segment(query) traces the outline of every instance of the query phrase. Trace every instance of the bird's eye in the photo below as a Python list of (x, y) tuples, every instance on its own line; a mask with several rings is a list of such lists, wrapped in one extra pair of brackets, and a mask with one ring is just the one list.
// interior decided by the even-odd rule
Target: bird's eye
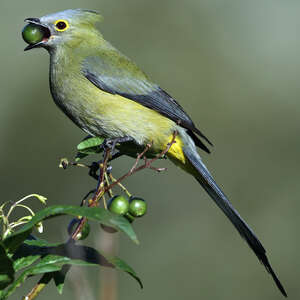
[(69, 27), (69, 25), (67, 21), (65, 20), (57, 20), (54, 25), (55, 25), (57, 31), (64, 31), (68, 29)]

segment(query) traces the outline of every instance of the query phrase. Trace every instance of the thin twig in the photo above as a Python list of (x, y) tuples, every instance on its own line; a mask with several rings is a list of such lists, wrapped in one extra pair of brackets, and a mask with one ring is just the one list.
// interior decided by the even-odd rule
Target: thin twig
[(106, 200), (105, 195), (105, 193), (102, 197), (103, 201), (103, 205), (106, 210), (108, 209)]
[[(106, 185), (109, 186), (110, 182), (109, 181), (109, 177), (106, 171), (104, 175), (105, 175), (105, 177)], [(113, 193), (111, 189), (107, 191), (109, 192), (108, 193), (111, 199), (113, 197)]]
[[(122, 183), (119, 182), (118, 185), (129, 197), (133, 196), (131, 194)], [(109, 176), (112, 182), (116, 182), (118, 180), (116, 179), (111, 175), (113, 174), (109, 174)]]
[[(110, 149), (108, 149), (105, 152), (103, 163), (100, 164), (100, 174), (96, 190), (92, 199), (88, 206), (90, 207), (94, 207), (98, 205), (98, 203), (99, 199), (103, 196), (106, 191), (104, 191), (105, 189), (104, 181), (107, 165), (109, 158), (110, 153)], [(71, 239), (76, 240), (78, 235), (81, 231), (83, 227), (87, 220), (84, 216), (80, 221), (76, 229), (73, 234), (72, 233)]]
[(176, 143), (176, 137), (178, 133), (179, 132), (175, 131), (172, 138), (171, 142), (167, 144), (167, 146), (165, 150), (164, 150), (155, 157), (153, 159), (149, 160), (145, 158), (144, 160), (144, 164), (138, 167), (138, 164), (142, 157), (143, 158), (147, 151), (151, 148), (152, 144), (147, 144), (147, 145), (144, 150), (141, 154), (138, 154), (137, 158), (132, 168), (127, 173), (122, 176), (116, 181), (112, 183), (107, 187), (105, 189), (105, 193), (108, 189), (112, 189), (115, 185), (117, 185), (126, 178), (143, 169), (148, 168), (161, 172), (160, 171), (166, 170), (163, 168), (155, 168), (151, 166), (152, 163), (161, 158), (165, 156), (165, 155), (170, 149), (173, 144)]

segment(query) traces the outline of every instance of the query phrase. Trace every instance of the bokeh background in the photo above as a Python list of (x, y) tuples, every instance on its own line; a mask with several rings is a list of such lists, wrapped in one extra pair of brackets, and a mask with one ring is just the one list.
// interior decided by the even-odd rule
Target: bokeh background
[[(0, 0), (1, 63), (0, 82), (1, 97), (0, 106), (0, 128), (1, 201), (15, 200), (34, 191), (47, 196), (49, 205), (60, 203), (77, 204), (85, 193), (95, 185), (83, 169), (62, 170), (57, 167), (60, 157), (73, 157), (76, 145), (85, 135), (58, 110), (51, 99), (48, 83), (48, 54), (42, 49), (23, 53), (24, 44), (20, 34), (25, 17), (35, 17), (69, 8), (86, 8), (99, 10), (104, 16), (104, 22), (99, 26), (105, 37), (124, 53), (137, 62), (140, 67), (182, 104), (198, 126), (215, 144), (211, 155), (203, 154), (203, 159), (241, 214), (253, 228), (267, 249), (271, 261), (291, 299), (300, 299), (300, 255), (299, 219), (300, 201), (300, 117), (300, 37), (300, 1), (251, 0), (184, 0), (110, 0), (22, 1)], [(142, 244), (138, 247), (124, 237), (119, 240), (119, 255), (129, 263), (143, 279), (145, 287), (142, 291), (128, 275), (119, 273), (118, 299), (127, 300), (174, 299), (283, 299), (270, 277), (227, 220), (193, 179), (165, 161), (158, 165), (168, 166), (168, 172), (158, 175), (148, 170), (128, 179), (127, 186), (132, 192), (147, 199), (149, 206), (149, 215), (133, 224)], [(91, 268), (83, 271), (85, 282), (78, 282), (83, 296), (79, 296), (71, 282), (66, 283), (63, 299), (99, 299), (99, 270)], [(53, 241), (63, 240), (66, 236), (67, 217), (53, 222), (47, 222), (44, 236)], [(124, 158), (113, 164), (115, 176), (123, 174), (132, 163), (132, 159)], [(93, 236), (86, 242), (90, 245), (101, 244), (101, 230), (95, 224)], [(35, 278), (23, 286), (12, 299), (19, 299), (28, 292), (35, 282)], [(52, 283), (39, 298), (48, 300), (58, 297)]]

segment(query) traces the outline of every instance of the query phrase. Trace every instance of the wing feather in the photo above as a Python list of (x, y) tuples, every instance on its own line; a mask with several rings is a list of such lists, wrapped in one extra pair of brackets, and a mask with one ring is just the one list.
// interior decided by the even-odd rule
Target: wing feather
[(120, 54), (110, 56), (106, 54), (88, 57), (84, 62), (82, 66), (82, 73), (87, 79), (101, 90), (115, 95), (116, 94), (124, 97), (156, 111), (175, 122), (182, 127), (187, 129), (189, 134), (193, 139), (198, 147), (209, 153), (210, 151), (206, 146), (196, 135), (202, 138), (208, 143), (212, 145), (206, 136), (198, 129), (190, 118), (176, 100), (171, 97), (168, 93), (163, 90), (157, 85), (149, 81), (145, 74), (140, 71), (137, 66), (124, 56)]

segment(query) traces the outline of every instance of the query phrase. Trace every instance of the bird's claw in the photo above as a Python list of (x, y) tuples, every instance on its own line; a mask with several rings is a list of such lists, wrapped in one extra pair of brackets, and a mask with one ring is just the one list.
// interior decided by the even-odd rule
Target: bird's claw
[(105, 139), (102, 145), (104, 152), (104, 157), (109, 149), (111, 153), (111, 156), (113, 156), (116, 154), (115, 151), (116, 145), (119, 144), (125, 143), (133, 140), (134, 139), (128, 136), (124, 136), (126, 137), (121, 137), (109, 139)]

